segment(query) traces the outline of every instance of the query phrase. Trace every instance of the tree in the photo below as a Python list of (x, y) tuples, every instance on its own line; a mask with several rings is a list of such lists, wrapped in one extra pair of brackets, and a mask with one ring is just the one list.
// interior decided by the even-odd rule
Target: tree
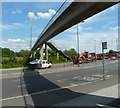
[(69, 49), (71, 50), (65, 50), (64, 53), (70, 57), (72, 57), (79, 54), (77, 52), (74, 48)]
[(7, 48), (2, 48), (2, 57), (10, 57), (14, 56), (15, 53), (13, 53), (15, 52)]
[(16, 52), (16, 56), (19, 57), (27, 57), (29, 55), (30, 51), (28, 50), (21, 50), (20, 52)]
[(109, 54), (116, 54), (116, 51), (112, 50), (109, 50)]
[(50, 56), (55, 56), (56, 54), (56, 52), (50, 49), (48, 49), (48, 52)]

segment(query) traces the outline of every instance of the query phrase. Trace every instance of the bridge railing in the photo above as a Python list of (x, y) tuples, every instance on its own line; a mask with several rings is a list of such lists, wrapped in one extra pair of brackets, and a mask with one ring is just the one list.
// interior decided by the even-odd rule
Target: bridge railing
[(63, 53), (63, 49), (57, 46), (55, 42), (51, 40), (48, 41), (51, 42), (57, 49), (62, 51)]
[[(65, 0), (65, 1), (57, 11), (53, 16), (46, 26), (45, 26), (43, 30), (39, 36), (36, 42), (40, 39), (40, 38), (45, 32), (53, 23), (65, 10), (66, 8), (67, 10), (67, 7), (75, 0)], [(35, 44), (36, 44), (36, 43), (35, 42)]]

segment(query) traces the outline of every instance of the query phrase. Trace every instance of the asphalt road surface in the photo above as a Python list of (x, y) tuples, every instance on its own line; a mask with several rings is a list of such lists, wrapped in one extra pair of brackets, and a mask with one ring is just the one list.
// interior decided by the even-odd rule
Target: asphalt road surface
[[(10, 105), (11, 106), (25, 106), (23, 105), (30, 106), (48, 106), (52, 105), (71, 99), (79, 96), (84, 95), (90, 92), (98, 90), (102, 88), (106, 87), (106, 85), (102, 84), (99, 86), (96, 85), (96, 87), (92, 88), (97, 81), (102, 81), (103, 83), (103, 77), (102, 64), (98, 63), (88, 64), (81, 65), (80, 67), (76, 66), (72, 66), (72, 64), (70, 63), (64, 67), (65, 64), (61, 64), (61, 66), (59, 65), (57, 69), (55, 65), (54, 67), (50, 69), (44, 69), (42, 70), (38, 69), (34, 70), (30, 70), (26, 68), (18, 70), (7, 70), (2, 72), (2, 99), (0, 99), (0, 101), (2, 101), (4, 106)], [(118, 63), (115, 59), (115, 61), (110, 61), (105, 64), (105, 76), (106, 82), (109, 78), (111, 80), (109, 84), (107, 86), (116, 85), (119, 81), (114, 78), (118, 76)], [(87, 85), (87, 87), (82, 87), (83, 85)], [(89, 85), (93, 84), (92, 85), (92, 86)]]

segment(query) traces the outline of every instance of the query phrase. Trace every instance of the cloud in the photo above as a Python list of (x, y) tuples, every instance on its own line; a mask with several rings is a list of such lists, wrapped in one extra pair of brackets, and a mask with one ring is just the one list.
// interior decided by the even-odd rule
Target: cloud
[(22, 14), (22, 11), (18, 9), (14, 11), (13, 10), (11, 14), (13, 15), (14, 14)]
[(1, 25), (0, 24), (0, 29), (10, 29), (14, 28), (14, 29), (22, 27), (24, 27), (26, 26), (21, 23), (12, 23), (14, 24)]
[(29, 18), (32, 19), (37, 19), (37, 15), (36, 17), (35, 14), (33, 12), (29, 12), (28, 15)]
[(36, 16), (35, 13), (31, 12), (28, 13), (28, 17), (31, 19), (35, 19), (34, 20), (42, 18), (43, 19), (48, 19), (52, 17), (56, 12), (55, 10), (51, 9), (49, 9), (48, 12), (44, 13), (40, 12), (38, 12)]
[[(94, 46), (94, 42), (96, 39), (96, 49), (97, 53), (101, 53), (101, 43), (104, 41), (108, 42), (108, 49), (104, 51), (107, 51), (111, 49), (116, 50), (116, 40), (118, 37), (117, 31), (116, 33), (110, 32), (112, 33), (108, 32), (109, 33), (104, 32), (88, 33), (86, 33), (82, 32), (79, 36), (80, 41), (79, 39), (80, 45), (79, 44), (80, 48), (80, 52), (89, 51), (89, 52), (93, 52), (95, 51)], [(62, 34), (61, 38), (57, 39), (57, 38), (52, 39), (56, 46), (61, 47), (59, 48), (63, 50), (67, 49), (69, 50), (71, 48), (75, 48), (77, 51), (78, 46), (77, 45), (77, 39), (76, 35), (73, 34), (69, 35), (64, 35)]]
[[(30, 43), (31, 39), (29, 38), (19, 39), (21, 38), (13, 39), (11, 39), (13, 38), (9, 39), (3, 41), (2, 39), (0, 47), (5, 48), (9, 48), (14, 51), (19, 51), (23, 49), (26, 50), (30, 50)], [(36, 43), (35, 42), (37, 38), (38, 37), (33, 37), (32, 39), (32, 43)]]
[(0, 25), (0, 29), (9, 29), (14, 27), (11, 25)]
[(8, 39), (8, 42), (24, 42), (24, 40), (20, 39)]
[[(78, 28), (79, 32), (86, 30), (91, 30), (93, 28), (91, 27), (85, 27), (79, 26)], [(77, 32), (77, 27), (75, 25), (74, 28), (67, 29), (66, 32), (75, 33)]]
[(120, 29), (120, 27), (109, 27), (110, 30), (116, 30)]

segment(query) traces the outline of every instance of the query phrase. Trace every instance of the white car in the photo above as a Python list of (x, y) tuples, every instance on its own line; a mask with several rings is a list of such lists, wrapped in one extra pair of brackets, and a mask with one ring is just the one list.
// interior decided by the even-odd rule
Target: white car
[(53, 65), (51, 63), (46, 60), (42, 60), (42, 61), (38, 59), (34, 60), (30, 62), (29, 63), (29, 67), (34, 69), (37, 68), (49, 68)]
[(110, 58), (112, 59), (110, 60), (116, 60), (116, 57), (114, 56)]

